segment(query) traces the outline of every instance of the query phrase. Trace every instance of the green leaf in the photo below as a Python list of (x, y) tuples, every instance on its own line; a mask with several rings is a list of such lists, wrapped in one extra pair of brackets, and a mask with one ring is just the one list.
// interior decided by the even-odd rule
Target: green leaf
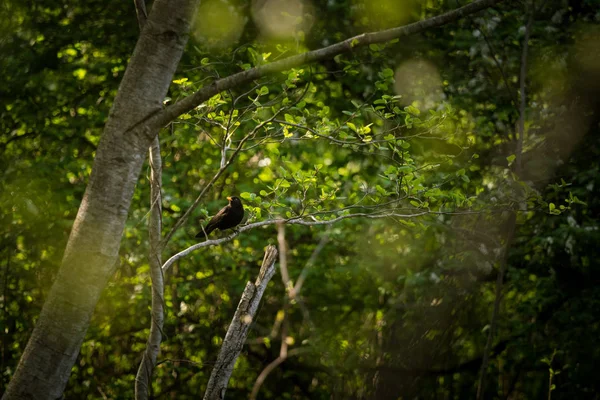
[(410, 105), (406, 107), (405, 106), (404, 110), (409, 113), (416, 116), (420, 115), (420, 110), (412, 105)]
[(292, 185), (285, 179), (282, 178), (277, 180), (276, 185), (277, 186), (284, 188), (288, 188)]
[(381, 73), (382, 77), (387, 78), (392, 77), (394, 76), (394, 72), (393, 70), (389, 68), (385, 68)]
[(393, 166), (388, 166), (384, 173), (384, 174), (388, 175), (393, 174), (398, 172), (397, 169), (397, 167)]

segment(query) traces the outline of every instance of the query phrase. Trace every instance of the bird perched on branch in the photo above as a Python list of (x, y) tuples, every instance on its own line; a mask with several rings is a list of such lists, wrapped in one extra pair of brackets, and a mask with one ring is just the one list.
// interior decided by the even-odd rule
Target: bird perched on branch
[(233, 196), (227, 197), (229, 204), (224, 207), (215, 215), (211, 219), (204, 228), (204, 230), (199, 232), (194, 238), (199, 238), (207, 236), (215, 229), (223, 230), (232, 228), (238, 225), (242, 221), (244, 214), (243, 206), (239, 197)]

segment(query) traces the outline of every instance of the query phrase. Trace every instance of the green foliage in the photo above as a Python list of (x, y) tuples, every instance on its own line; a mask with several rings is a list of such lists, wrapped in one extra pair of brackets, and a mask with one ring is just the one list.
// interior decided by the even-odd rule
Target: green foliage
[[(238, 194), (243, 200), (248, 223), (280, 218), (320, 223), (345, 217), (333, 225), (285, 225), (288, 271), (292, 280), (305, 279), (297, 299), (288, 299), (289, 289), (276, 277), (270, 285), (230, 383), (228, 398), (248, 398), (258, 374), (279, 355), (282, 339), (295, 351), (263, 383), (258, 398), (474, 398), (495, 292), (496, 273), (505, 253), (507, 216), (518, 211), (516, 235), (509, 245), (502, 311), (491, 359), (486, 397), (583, 398), (598, 391), (595, 368), (600, 302), (598, 287), (598, 193), (600, 177), (597, 104), (597, 66), (577, 56), (597, 27), (597, 0), (570, 7), (551, 0), (536, 12), (532, 30), (521, 175), (515, 174), (517, 158), (518, 86), (525, 11), (515, 2), (424, 34), (371, 46), (326, 61), (284, 71), (219, 94), (179, 118), (160, 133), (163, 163), (163, 225), (170, 230), (222, 165), (224, 171), (187, 224), (175, 234), (165, 250), (164, 259), (193, 244), (197, 228), (225, 204), (225, 196)], [(132, 6), (121, 2), (45, 2), (41, 4), (5, 3), (13, 18), (3, 22), (0, 43), (5, 81), (2, 90), (0, 153), (1, 286), (2, 386), (10, 380), (56, 272), (90, 172), (98, 139), (138, 33)], [(225, 244), (196, 251), (174, 264), (166, 277), (164, 342), (153, 378), (154, 397), (196, 398), (203, 390), (245, 283), (256, 276), (265, 245), (278, 243), (273, 224), (245, 232)], [(165, 102), (175, 102), (219, 78), (349, 37), (369, 27), (375, 29), (439, 14), (456, 5), (452, 2), (405, 3), (400, 14), (385, 14), (363, 2), (317, 2), (295, 19), (293, 38), (268, 38), (250, 9), (234, 2), (209, 2), (208, 11), (222, 3), (244, 24), (241, 32), (226, 31), (217, 23), (195, 33)], [(65, 393), (66, 398), (132, 398), (133, 378), (150, 329), (150, 287), (146, 220), (149, 209), (148, 168), (140, 176), (123, 239), (118, 270), (102, 296)], [(348, 218), (353, 213), (387, 218)], [(381, 10), (395, 10), (393, 2), (385, 1)]]

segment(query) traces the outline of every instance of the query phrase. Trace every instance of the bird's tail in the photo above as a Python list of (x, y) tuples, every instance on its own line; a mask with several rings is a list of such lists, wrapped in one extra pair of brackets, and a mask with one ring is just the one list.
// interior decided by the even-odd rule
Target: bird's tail
[(202, 238), (209, 235), (216, 227), (214, 226), (209, 223), (210, 224), (207, 224), (205, 228), (201, 231), (195, 235), (195, 238)]

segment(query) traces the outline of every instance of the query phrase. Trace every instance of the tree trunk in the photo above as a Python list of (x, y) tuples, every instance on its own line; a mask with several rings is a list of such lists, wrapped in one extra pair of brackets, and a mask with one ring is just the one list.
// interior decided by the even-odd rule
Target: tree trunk
[(82, 343), (98, 298), (115, 269), (121, 239), (134, 189), (145, 157), (145, 153), (160, 127), (144, 125), (144, 121), (152, 114), (159, 111), (183, 51), (198, 0), (156, 0), (146, 25), (139, 39), (121, 84), (98, 148), (91, 176), (70, 236), (59, 273), (44, 305), (37, 323), (15, 373), (2, 399), (56, 399), (61, 397)]

